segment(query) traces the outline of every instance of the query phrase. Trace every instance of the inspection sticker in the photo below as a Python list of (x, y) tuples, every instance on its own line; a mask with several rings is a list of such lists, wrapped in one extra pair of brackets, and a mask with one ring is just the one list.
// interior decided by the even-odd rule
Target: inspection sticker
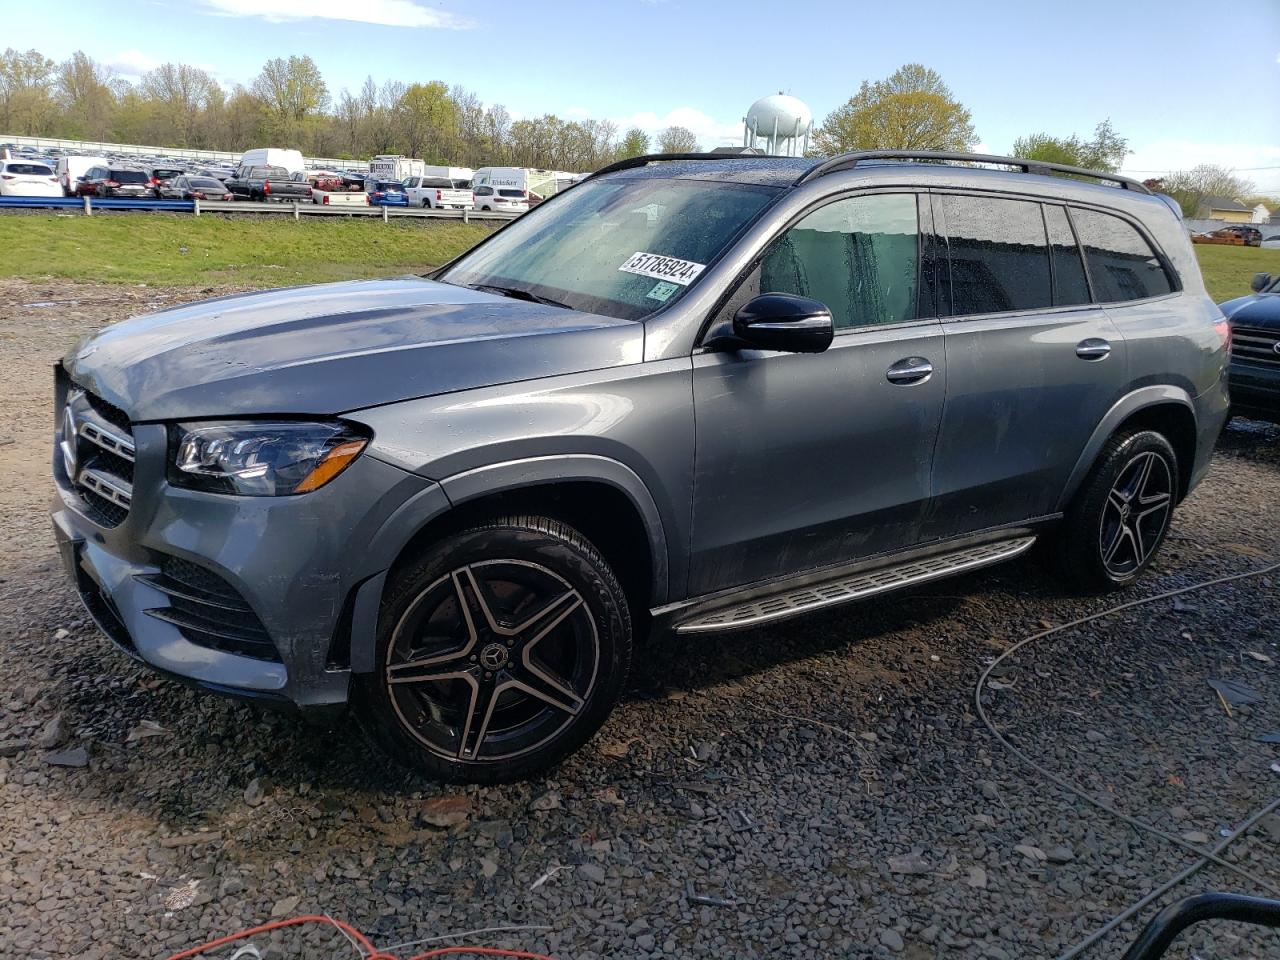
[(687, 287), (705, 269), (705, 265), (676, 258), (643, 252), (636, 252), (618, 268), (622, 271), (669, 282)]
[(659, 281), (650, 290), (646, 295), (647, 298), (656, 300), (660, 302), (664, 302), (670, 299), (679, 288), (677, 284), (667, 281)]

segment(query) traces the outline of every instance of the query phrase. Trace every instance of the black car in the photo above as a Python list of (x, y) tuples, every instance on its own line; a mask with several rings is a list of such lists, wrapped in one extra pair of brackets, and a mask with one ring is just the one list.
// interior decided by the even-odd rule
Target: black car
[(149, 172), (142, 169), (111, 164), (113, 165), (91, 167), (77, 185), (77, 194), (108, 198), (145, 198), (151, 195), (152, 189)]
[(1253, 294), (1225, 302), (1220, 307), (1230, 321), (1232, 333), (1229, 384), (1232, 414), (1280, 423), (1280, 277), (1259, 272), (1252, 282)]

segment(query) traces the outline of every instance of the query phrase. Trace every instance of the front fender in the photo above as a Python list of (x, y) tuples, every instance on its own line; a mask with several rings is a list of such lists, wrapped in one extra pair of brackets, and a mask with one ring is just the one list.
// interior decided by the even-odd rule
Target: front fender
[(1064, 511), (1089, 472), (1106, 442), (1124, 421), (1140, 410), (1160, 404), (1175, 403), (1186, 408), (1194, 419), (1196, 415), (1195, 403), (1189, 393), (1183, 388), (1166, 384), (1144, 386), (1120, 398), (1107, 412), (1094, 430), (1074, 465), (1058, 504), (1058, 511)]

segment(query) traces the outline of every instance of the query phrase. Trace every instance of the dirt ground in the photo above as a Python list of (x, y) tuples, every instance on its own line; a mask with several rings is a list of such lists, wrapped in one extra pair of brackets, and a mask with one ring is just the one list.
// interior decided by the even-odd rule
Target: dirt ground
[[(1049, 635), (998, 663), (981, 700), (998, 730), (1041, 769), (1015, 757), (977, 716), (973, 692), (981, 672), (1018, 639), (1128, 601), (1267, 566), (1280, 556), (1280, 428), (1238, 421), (1225, 432), (1208, 479), (1178, 511), (1169, 541), (1145, 581), (1116, 598), (1069, 596), (1036, 557), (805, 620), (646, 656), (622, 705), (597, 739), (546, 779), (503, 788), (443, 790), (377, 757), (347, 721), (326, 730), (210, 697), (151, 675), (121, 655), (92, 627), (61, 574), (48, 524), (52, 365), (79, 336), (109, 321), (200, 295), (202, 291), (0, 279), (0, 814), (0, 958), (152, 958), (277, 916), (321, 912), (351, 922), (381, 946), (475, 942), (543, 951), (562, 957), (1023, 957), (1063, 955), (1183, 870), (1197, 870), (1082, 954), (1114, 958), (1161, 905), (1207, 888), (1280, 896), (1280, 816), (1258, 815), (1280, 800), (1280, 749), (1256, 738), (1280, 730), (1280, 573), (1252, 576), (1150, 603)], [(1280, 938), (1232, 923), (1198, 927), (1170, 956), (1280, 957)], [(352, 957), (352, 944), (330, 930), (257, 937), (262, 957)], [(1234, 679), (1256, 692), (1258, 702), (1226, 711), (1207, 681)], [(1045, 770), (1112, 808), (1109, 813), (1044, 776)], [(1196, 852), (1230, 839), (1217, 864)]]

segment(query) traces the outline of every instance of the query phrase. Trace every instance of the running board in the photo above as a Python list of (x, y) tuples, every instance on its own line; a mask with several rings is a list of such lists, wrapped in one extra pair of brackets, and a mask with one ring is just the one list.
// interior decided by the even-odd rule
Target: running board
[(1036, 536), (1024, 536), (1016, 539), (978, 545), (952, 552), (850, 575), (720, 608), (674, 625), (675, 632), (681, 634), (722, 631), (753, 626), (933, 580), (1011, 559), (1027, 551), (1035, 542)]

